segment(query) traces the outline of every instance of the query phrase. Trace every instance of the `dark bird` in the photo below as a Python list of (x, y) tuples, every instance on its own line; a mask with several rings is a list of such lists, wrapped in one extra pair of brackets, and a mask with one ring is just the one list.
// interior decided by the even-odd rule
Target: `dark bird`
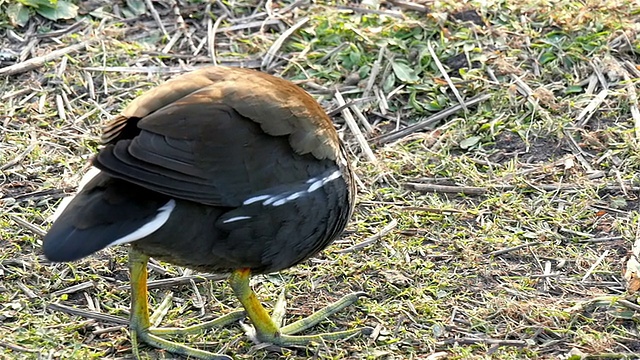
[[(280, 271), (302, 262), (328, 246), (344, 229), (353, 210), (355, 192), (352, 171), (344, 148), (328, 116), (310, 95), (290, 82), (264, 73), (239, 68), (209, 67), (176, 77), (138, 97), (119, 115), (105, 125), (102, 137), (104, 146), (93, 159), (95, 170), (85, 177), (77, 195), (56, 211), (57, 218), (44, 239), (44, 254), (49, 260), (58, 262), (78, 260), (106, 247), (118, 244), (130, 244), (129, 258), (131, 275), (131, 333), (135, 351), (137, 339), (172, 352), (200, 358), (229, 359), (226, 355), (214, 354), (169, 341), (157, 335), (167, 333), (150, 327), (147, 303), (147, 260), (152, 257), (174, 264), (206, 272), (231, 273), (229, 280), (233, 290), (251, 321), (254, 340), (285, 346), (346, 337), (366, 329), (302, 336), (292, 335), (314, 325), (328, 316), (355, 302), (362, 293), (350, 294), (307, 318), (283, 327), (270, 317), (249, 286), (250, 275)], [(231, 315), (207, 325), (215, 326), (240, 319), (242, 313)]]

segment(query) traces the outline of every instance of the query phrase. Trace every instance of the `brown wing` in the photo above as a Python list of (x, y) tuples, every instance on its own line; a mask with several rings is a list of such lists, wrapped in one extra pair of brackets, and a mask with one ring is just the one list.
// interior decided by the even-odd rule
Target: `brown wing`
[(122, 130), (132, 123), (114, 123), (105, 132), (112, 143), (101, 150), (95, 161), (96, 166), (112, 175), (166, 195), (210, 205), (225, 206), (237, 206), (255, 193), (291, 182), (303, 181), (319, 174), (338, 156), (339, 144), (331, 122), (316, 102), (305, 92), (291, 83), (248, 70), (214, 67), (191, 73), (168, 82), (137, 99), (123, 112), (123, 116), (135, 122), (140, 133), (129, 139), (121, 139)]
[(259, 124), (265, 133), (275, 136), (288, 135), (291, 146), (299, 154), (311, 153), (319, 159), (329, 158), (333, 160), (337, 158), (340, 142), (336, 133), (332, 130), (333, 124), (318, 103), (305, 91), (288, 81), (248, 69), (223, 67), (208, 67), (182, 75), (168, 81), (138, 97), (119, 115), (103, 127), (103, 143), (113, 142), (124, 128), (170, 104), (179, 101), (192, 94), (208, 87), (211, 101), (216, 101), (231, 107), (241, 115)]

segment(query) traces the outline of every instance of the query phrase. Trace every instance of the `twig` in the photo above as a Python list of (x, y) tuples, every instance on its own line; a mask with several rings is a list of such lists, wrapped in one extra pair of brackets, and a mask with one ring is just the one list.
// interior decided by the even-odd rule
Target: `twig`
[(562, 227), (557, 231), (575, 235), (587, 238), (594, 238), (594, 235), (587, 233), (577, 231)]
[(521, 340), (508, 340), (494, 339), (472, 338), (454, 338), (448, 339), (436, 343), (444, 345), (449, 344), (495, 344), (501, 346), (516, 346), (523, 347), (528, 345), (527, 341)]
[(39, 298), (41, 297), (36, 294), (30, 289), (21, 281), (17, 281), (16, 284), (29, 299), (34, 299)]
[(6, 170), (16, 165), (21, 162), (24, 158), (32, 152), (38, 144), (37, 136), (34, 131), (30, 135), (31, 140), (30, 143), (25, 150), (20, 153), (15, 157), (11, 160), (1, 166), (0, 167), (0, 171)]
[(465, 113), (467, 112), (467, 110), (464, 99), (462, 98), (457, 89), (448, 75), (444, 67), (437, 56), (431, 44), (431, 41), (427, 41), (427, 48), (434, 62), (441, 73), (441, 74), (447, 83), (449, 87), (458, 101)]
[(606, 98), (609, 92), (606, 88), (601, 91), (594, 97), (592, 99), (589, 103), (579, 114), (576, 119), (576, 123), (578, 127), (584, 127), (590, 119)]
[(501, 255), (521, 249), (526, 247), (533, 246), (540, 244), (540, 242), (530, 242), (512, 247), (499, 250), (491, 252), (492, 253), (487, 254), (487, 256), (497, 256)]
[[(199, 69), (208, 65), (194, 67), (190, 66), (178, 67), (173, 67), (169, 66), (165, 67), (156, 66), (140, 67), (123, 67), (119, 66), (113, 67), (84, 67), (82, 70), (98, 72), (114, 72), (137, 73), (175, 74), (177, 74)], [(240, 60), (236, 61), (220, 61), (219, 65), (242, 67), (255, 69), (260, 67), (260, 63), (255, 60)]]
[(359, 108), (355, 104), (351, 104), (349, 107), (356, 115), (360, 121), (360, 122), (365, 129), (367, 133), (369, 133), (373, 132), (373, 128), (366, 117), (365, 116)]
[(112, 323), (123, 325), (129, 325), (129, 320), (123, 317), (106, 314), (78, 309), (57, 303), (56, 303), (46, 305), (46, 309), (52, 311), (57, 311), (73, 315), (97, 320)]
[(71, 286), (61, 290), (56, 291), (52, 293), (51, 294), (55, 297), (57, 297), (64, 294), (69, 294), (94, 287), (95, 283), (92, 281), (87, 281), (82, 283)]
[(149, 320), (150, 324), (154, 327), (158, 327), (170, 309), (172, 303), (173, 297), (173, 292), (169, 292), (169, 293), (165, 295), (161, 303), (157, 306), (155, 311), (150, 315)]
[(470, 195), (482, 195), (489, 191), (489, 188), (481, 187), (460, 186), (442, 185), (431, 184), (415, 183), (406, 183), (406, 186), (414, 190), (423, 192), (446, 193), (450, 193)]
[(170, 37), (168, 33), (163, 24), (159, 14), (156, 10), (151, 0), (145, 0), (145, 2), (154, 19), (160, 28), (165, 37), (168, 38)]
[(109, 327), (98, 329), (93, 331), (92, 334), (97, 335), (99, 335), (107, 333), (126, 330), (126, 327), (120, 326), (111, 326), (113, 327)]
[(174, 35), (171, 37), (165, 46), (160, 52), (164, 54), (166, 54), (170, 52), (173, 47), (178, 41), (183, 34), (183, 32), (179, 31), (175, 31)]
[(257, 21), (230, 26), (228, 27), (219, 28), (216, 32), (220, 33), (223, 32), (231, 32), (255, 28), (260, 28), (264, 26), (273, 26), (278, 25), (282, 23), (282, 21), (278, 19), (272, 19), (268, 20), (262, 21)]
[(140, 67), (129, 67), (118, 66), (114, 67), (86, 67), (82, 69), (87, 71), (104, 72), (112, 72), (135, 73), (148, 73), (167, 74), (171, 74), (182, 73), (188, 71), (194, 70), (197, 68), (187, 67), (162, 67), (158, 66)]
[(394, 11), (390, 11), (371, 9), (360, 7), (344, 5), (336, 5), (335, 8), (342, 10), (346, 10), (351, 11), (355, 13), (374, 14), (380, 15), (384, 15), (400, 19), (405, 19), (405, 16), (400, 12)]
[(634, 82), (626, 71), (623, 71), (624, 83), (628, 94), (627, 98), (629, 103), (631, 115), (634, 122), (634, 127), (636, 139), (637, 142), (640, 142), (640, 111), (638, 105), (638, 100), (637, 93), (635, 89), (636, 84)]
[(321, 64), (328, 60), (334, 55), (339, 52), (343, 50), (344, 48), (349, 47), (350, 43), (348, 42), (344, 42), (339, 45), (330, 51), (317, 61), (318, 64)]
[(636, 311), (640, 311), (640, 305), (634, 303), (630, 301), (622, 299), (621, 299), (617, 301), (617, 303), (623, 306)]
[(429, 7), (428, 7), (424, 5), (413, 2), (408, 1), (396, 0), (388, 0), (388, 2), (403, 9), (420, 12), (425, 13), (429, 13), (430, 11)]
[(65, 122), (66, 118), (66, 113), (63, 102), (62, 96), (59, 93), (55, 96), (57, 112), (59, 117), (62, 122)]
[(595, 269), (604, 259), (608, 254), (609, 252), (608, 248), (607, 250), (605, 250), (591, 266), (583, 277), (581, 281), (584, 282), (592, 273)]
[(211, 59), (214, 66), (218, 65), (216, 58), (215, 44), (215, 40), (216, 32), (223, 20), (227, 18), (227, 14), (223, 14), (216, 19), (215, 24), (214, 22), (212, 26), (212, 22), (210, 17), (207, 22), (208, 32), (208, 45), (209, 55)]
[(585, 239), (578, 239), (577, 241), (580, 243), (596, 243), (611, 242), (620, 240), (625, 239), (621, 236), (612, 236), (610, 237), (591, 238)]
[[(382, 144), (396, 140), (428, 127), (436, 123), (445, 118), (454, 114), (463, 108), (461, 104), (457, 104), (447, 109), (443, 110), (432, 116), (420, 122), (396, 131), (391, 132), (373, 139), (370, 141)], [(488, 93), (484, 94), (481, 94), (466, 101), (466, 107), (472, 106), (489, 99), (492, 95)]]
[(366, 247), (376, 242), (396, 228), (398, 224), (397, 220), (393, 219), (389, 224), (384, 227), (376, 234), (368, 238), (362, 242), (347, 248), (336, 251), (334, 253), (345, 253), (352, 252), (359, 249)]
[(38, 353), (42, 350), (38, 349), (30, 349), (17, 345), (9, 343), (2, 341), (0, 341), (0, 347), (2, 347), (10, 349), (14, 351), (32, 353)]
[(625, 279), (627, 292), (631, 294), (635, 294), (640, 288), (640, 222), (636, 226), (635, 236), (635, 240), (631, 248), (630, 255), (625, 267), (623, 275), (624, 279)]
[[(470, 195), (482, 195), (490, 191), (503, 191), (533, 189), (540, 191), (576, 191), (585, 189), (585, 186), (570, 184), (539, 184), (534, 186), (530, 184), (524, 184), (527, 186), (515, 185), (494, 185), (487, 187), (458, 186), (454, 185), (444, 185), (408, 182), (404, 185), (413, 190), (424, 192), (446, 193), (450, 193)], [(609, 191), (621, 191), (621, 186), (614, 185), (593, 184), (595, 189)], [(640, 187), (636, 186), (626, 186), (624, 190), (639, 192)]]
[(13, 221), (19, 225), (27, 229), (37, 235), (42, 236), (46, 235), (46, 231), (42, 230), (41, 228), (19, 217), (9, 214), (8, 217)]
[[(215, 281), (227, 279), (228, 275), (218, 274), (203, 274), (201, 275), (195, 275), (183, 276), (174, 278), (149, 281), (148, 280), (147, 287), (149, 289), (165, 288), (183, 285), (190, 284), (192, 280), (196, 283), (199, 283), (207, 281)], [(123, 285), (116, 288), (118, 290), (126, 290), (130, 289), (130, 285)]]
[[(192, 52), (196, 53), (196, 47), (191, 34), (188, 29), (183, 17), (182, 17), (180, 9), (176, 0), (172, 1), (174, 15), (176, 16), (176, 22), (179, 28), (185, 36), (190, 47)], [(198, 54), (193, 54), (196, 55)]]
[[(600, 68), (596, 65), (594, 61), (589, 61), (589, 63), (593, 69), (600, 83), (604, 90), (608, 89), (608, 84)], [(597, 62), (601, 63), (600, 61)]]
[(233, 14), (221, 0), (215, 0), (215, 4), (219, 6), (228, 17), (233, 18)]
[(91, 24), (87, 19), (83, 19), (65, 28), (44, 33), (40, 34), (35, 34), (36, 37), (41, 39), (48, 38), (54, 38), (62, 36), (66, 34), (74, 32), (77, 30), (81, 30), (85, 28)]
[(52, 199), (55, 199), (68, 196), (67, 193), (76, 189), (69, 187), (71, 188), (57, 189), (50, 189), (32, 192), (18, 195), (12, 198), (16, 201), (25, 201), (32, 200), (36, 201), (48, 197)]
[(564, 166), (568, 161), (572, 160), (575, 156), (572, 154), (568, 154), (559, 159), (554, 161), (550, 163), (543, 163), (538, 166), (533, 167), (528, 169), (519, 170), (515, 172), (506, 175), (496, 180), (497, 182), (509, 180), (517, 176), (522, 176), (531, 174), (539, 171), (541, 172), (554, 167), (560, 166)]
[(568, 142), (569, 142), (570, 148), (575, 158), (588, 173), (593, 173), (594, 170), (590, 163), (586, 160), (586, 156), (589, 156), (579, 145), (576, 141), (571, 134), (568, 129), (564, 129), (563, 132), (567, 138)]
[[(342, 110), (343, 117), (349, 128), (354, 135), (357, 141), (365, 155), (370, 162), (376, 163), (377, 160), (374, 154), (361, 131), (356, 123), (355, 119), (353, 117), (348, 108)], [(339, 90), (336, 87), (335, 96), (337, 101), (340, 106), (345, 105), (346, 103)]]
[(372, 66), (368, 81), (362, 96), (366, 98), (368, 97), (372, 90), (378, 75), (381, 69), (381, 65), (386, 51), (387, 44), (386, 43), (379, 49), (377, 61)]
[(49, 62), (71, 53), (85, 49), (91, 43), (95, 42), (95, 40), (91, 40), (70, 46), (50, 52), (42, 56), (34, 58), (0, 69), (0, 76), (4, 75), (9, 76), (26, 72), (40, 67)]
[(269, 66), (272, 62), (277, 53), (288, 37), (292, 35), (296, 31), (308, 22), (311, 19), (308, 17), (304, 17), (299, 21), (284, 32), (280, 36), (272, 45), (267, 52), (264, 57), (261, 66), (263, 70), (268, 70)]
[[(347, 101), (344, 105), (341, 105), (336, 108), (326, 112), (329, 117), (332, 117), (339, 113), (344, 109), (348, 107), (350, 107), (359, 103), (372, 101), (376, 98), (374, 97), (369, 97), (367, 98), (360, 98)], [(316, 84), (311, 82), (305, 81), (307, 82), (295, 82), (294, 80), (294, 83), (299, 84), (304, 84), (309, 86), (310, 87), (315, 87)], [(325, 88), (329, 93), (330, 91), (331, 90)]]

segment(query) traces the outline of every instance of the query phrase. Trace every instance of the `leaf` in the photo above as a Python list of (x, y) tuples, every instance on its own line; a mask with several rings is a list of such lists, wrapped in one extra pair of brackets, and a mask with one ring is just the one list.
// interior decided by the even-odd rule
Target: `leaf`
[(610, 207), (614, 208), (615, 209), (623, 209), (627, 207), (628, 205), (626, 199), (622, 197), (613, 197), (610, 202)]
[(21, 0), (20, 2), (24, 5), (30, 7), (36, 8), (45, 7), (56, 7), (56, 5), (54, 1), (46, 0)]
[(68, 2), (62, 0), (58, 0), (54, 7), (45, 7), (43, 6), (36, 9), (37, 13), (46, 18), (54, 21), (62, 19), (72, 19), (76, 17), (78, 13), (78, 6)]
[(407, 64), (399, 62), (392, 62), (392, 67), (395, 74), (398, 79), (406, 83), (413, 83), (418, 81), (419, 79), (414, 69), (410, 68)]
[(474, 136), (470, 137), (461, 141), (459, 145), (461, 149), (468, 149), (475, 145), (480, 141), (481, 137), (477, 136)]
[(437, 99), (434, 99), (424, 104), (424, 108), (429, 111), (434, 112), (442, 110), (442, 106), (438, 103)]
[(415, 110), (420, 112), (424, 111), (424, 110), (417, 98), (417, 93), (416, 91), (412, 91), (410, 94), (409, 99), (409, 103)]
[(582, 87), (577, 85), (572, 85), (565, 88), (564, 92), (565, 94), (569, 94), (580, 93), (584, 91)]
[(12, 25), (17, 26), (24, 27), (29, 20), (30, 16), (30, 12), (28, 8), (19, 3), (11, 3), (7, 8), (6, 12)]
[(543, 65), (556, 59), (557, 58), (555, 54), (551, 52), (546, 52), (541, 55), (539, 60), (540, 64), (544, 64)]
[(145, 14), (147, 11), (146, 5), (145, 5), (144, 1), (138, 0), (127, 0), (126, 2), (128, 7), (133, 13), (135, 16), (139, 16)]
[(395, 84), (396, 76), (395, 77), (394, 73), (389, 73), (387, 77), (385, 79), (382, 86), (383, 91), (386, 93), (390, 92), (393, 88)]

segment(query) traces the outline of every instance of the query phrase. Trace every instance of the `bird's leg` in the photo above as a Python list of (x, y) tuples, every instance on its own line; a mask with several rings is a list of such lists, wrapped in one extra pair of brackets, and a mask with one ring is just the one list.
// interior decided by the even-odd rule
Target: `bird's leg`
[(294, 336), (292, 335), (311, 327), (348, 306), (356, 302), (359, 297), (365, 293), (355, 293), (347, 295), (336, 302), (318, 311), (306, 318), (295, 322), (287, 326), (279, 327), (269, 315), (255, 295), (249, 285), (250, 269), (241, 269), (233, 272), (229, 279), (231, 286), (252, 322), (254, 330), (249, 335), (259, 342), (266, 342), (282, 346), (305, 345), (311, 342), (318, 342), (342, 339), (357, 334), (370, 332), (371, 328), (362, 328), (343, 331), (303, 336)]
[(199, 359), (218, 360), (233, 360), (228, 356), (209, 352), (193, 348), (167, 340), (155, 335), (150, 332), (150, 325), (148, 307), (147, 274), (147, 265), (149, 257), (133, 249), (129, 250), (129, 259), (131, 283), (131, 316), (130, 323), (132, 350), (136, 358), (139, 359), (137, 344), (139, 340), (157, 348), (163, 349), (169, 352)]

